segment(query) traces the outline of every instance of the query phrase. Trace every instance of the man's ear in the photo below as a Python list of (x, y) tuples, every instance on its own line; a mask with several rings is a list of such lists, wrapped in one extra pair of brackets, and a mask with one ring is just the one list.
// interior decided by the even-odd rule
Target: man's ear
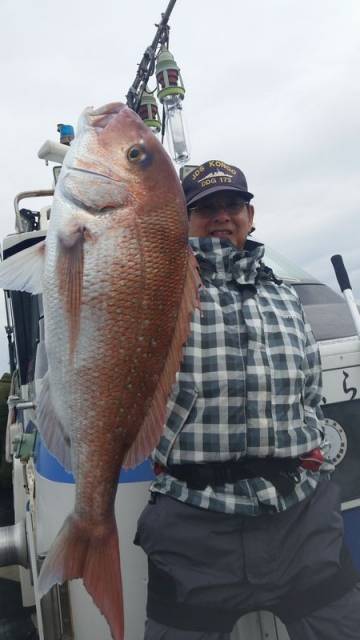
[(254, 230), (253, 226), (254, 212), (255, 214), (254, 207), (254, 206), (250, 204), (247, 204), (248, 217), (249, 223), (249, 233)]

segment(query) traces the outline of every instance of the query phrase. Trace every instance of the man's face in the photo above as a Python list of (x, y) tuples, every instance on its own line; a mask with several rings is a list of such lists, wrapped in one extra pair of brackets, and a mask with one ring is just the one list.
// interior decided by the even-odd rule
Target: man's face
[(229, 240), (235, 246), (240, 249), (244, 247), (248, 234), (252, 227), (254, 212), (253, 206), (243, 201), (239, 195), (232, 191), (226, 191), (222, 192), (217, 192), (203, 198), (189, 207), (190, 216), (189, 225), (189, 233), (190, 237), (214, 237)]

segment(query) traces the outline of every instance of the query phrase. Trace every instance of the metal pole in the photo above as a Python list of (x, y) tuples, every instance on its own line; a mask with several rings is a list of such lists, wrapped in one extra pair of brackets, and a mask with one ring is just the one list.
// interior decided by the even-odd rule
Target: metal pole
[(346, 301), (354, 323), (358, 335), (360, 338), (360, 314), (352, 290), (347, 271), (343, 262), (342, 256), (337, 254), (331, 257), (331, 259), (340, 288)]

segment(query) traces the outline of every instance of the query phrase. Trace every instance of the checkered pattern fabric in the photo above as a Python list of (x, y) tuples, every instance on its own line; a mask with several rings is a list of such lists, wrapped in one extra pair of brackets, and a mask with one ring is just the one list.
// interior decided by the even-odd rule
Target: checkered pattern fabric
[[(191, 244), (199, 263), (204, 285), (200, 292), (201, 310), (194, 313), (191, 335), (187, 341), (180, 373), (168, 404), (168, 416), (163, 434), (154, 455), (154, 460), (162, 465), (234, 460), (244, 457), (296, 457), (320, 445), (323, 439), (319, 403), (321, 399), (321, 373), (319, 351), (297, 295), (293, 288), (278, 281), (262, 262), (264, 246), (249, 240), (241, 252), (226, 241), (209, 238), (191, 239)], [(151, 488), (193, 505), (224, 512), (252, 515), (272, 511), (282, 511), (311, 493), (318, 483), (319, 474), (303, 470), (294, 492), (285, 498), (279, 495), (272, 483), (260, 477), (201, 491), (188, 489), (186, 484), (165, 473), (158, 475)]]

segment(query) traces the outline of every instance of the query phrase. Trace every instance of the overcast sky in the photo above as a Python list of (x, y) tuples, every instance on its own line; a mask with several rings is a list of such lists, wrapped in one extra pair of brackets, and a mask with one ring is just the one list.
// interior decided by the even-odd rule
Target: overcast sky
[[(225, 0), (177, 0), (171, 19), (170, 47), (181, 69), (186, 89), (184, 107), (191, 146), (191, 164), (197, 164), (209, 159), (220, 159), (240, 166), (247, 176), (249, 188), (255, 195), (257, 237), (337, 290), (329, 257), (340, 252), (348, 269), (356, 296), (360, 299), (360, 266), (359, 262), (360, 216), (359, 170), (360, 164), (360, 0)], [(123, 100), (135, 76), (138, 62), (155, 35), (155, 25), (169, 0), (63, 0), (59, 3), (48, 0), (0, 0), (1, 145), (0, 237), (14, 231), (13, 198), (19, 191), (52, 188), (51, 168), (37, 158), (37, 151), (47, 138), (57, 140), (56, 124), (60, 122), (76, 125), (79, 114), (86, 105), (99, 106), (111, 101)], [(6, 335), (3, 330), (0, 336), (0, 372), (7, 369)], [(1, 327), (6, 323), (1, 310)]]

